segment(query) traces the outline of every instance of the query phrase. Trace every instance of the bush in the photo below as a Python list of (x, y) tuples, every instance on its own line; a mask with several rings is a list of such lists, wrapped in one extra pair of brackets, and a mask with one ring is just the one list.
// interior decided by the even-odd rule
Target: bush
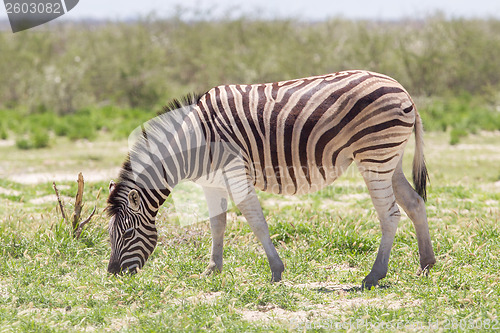
[(97, 105), (113, 104), (121, 107), (151, 109), (164, 104), (167, 99), (180, 96), (190, 91), (203, 92), (215, 85), (234, 83), (252, 83), (282, 80), (355, 68), (367, 69), (382, 72), (398, 79), (412, 95), (431, 96), (459, 95), (466, 92), (472, 95), (482, 95), (487, 90), (496, 91), (500, 90), (500, 38), (500, 25), (498, 20), (449, 20), (436, 16), (420, 21), (383, 22), (351, 21), (337, 19), (314, 23), (286, 20), (264, 21), (251, 18), (210, 21), (201, 12), (197, 18), (187, 23), (176, 17), (166, 20), (147, 20), (131, 23), (111, 23), (90, 26), (84, 23), (61, 24), (54, 28), (45, 25), (37, 34), (26, 34), (21, 38), (8, 32), (0, 32), (0, 73), (0, 105), (9, 108), (22, 107), (38, 113), (54, 111), (60, 114), (73, 113), (82, 108)]
[(64, 118), (58, 119), (54, 126), (54, 133), (58, 136), (62, 136), (60, 137), (66, 136), (70, 133), (71, 129), (71, 126), (68, 124), (67, 119), (65, 116)]
[(95, 128), (93, 123), (89, 119), (84, 116), (80, 115), (76, 115), (71, 117), (67, 120), (69, 124), (68, 138), (72, 140), (84, 139), (89, 140), (93, 140), (97, 136), (97, 132)]
[(46, 141), (42, 133), (39, 139), (23, 135), (35, 127), (73, 140), (84, 139), (93, 140), (103, 128), (115, 138), (126, 138), (133, 129), (152, 117), (170, 99), (191, 92), (203, 92), (218, 84), (270, 82), (355, 68), (377, 71), (390, 75), (402, 83), (413, 96), (428, 99), (428, 103), (417, 103), (427, 130), (448, 131), (455, 129), (452, 141), (456, 141), (458, 131), (500, 130), (500, 115), (495, 109), (500, 103), (500, 60), (500, 20), (447, 20), (437, 15), (420, 21), (385, 22), (351, 21), (336, 19), (315, 23), (286, 20), (265, 21), (252, 18), (211, 21), (201, 13), (190, 22), (183, 22), (181, 16), (165, 20), (146, 20), (139, 22), (90, 25), (83, 23), (60, 24), (55, 28), (44, 26), (35, 34), (26, 34), (21, 38), (8, 32), (0, 32), (0, 73), (0, 107), (7, 108), (0, 131), (0, 138), (7, 136), (7, 131), (18, 134), (19, 146), (44, 145)]
[(49, 146), (50, 137), (49, 133), (46, 129), (42, 128), (38, 128), (26, 134), (18, 137), (16, 141), (16, 146), (20, 149), (26, 150), (30, 149), (34, 149), (45, 148)]
[(450, 145), (453, 145), (458, 144), (461, 138), (464, 137), (468, 136), (468, 132), (464, 129), (455, 128), (451, 130), (450, 135), (450, 142), (449, 140)]
[(32, 144), (35, 149), (48, 147), (50, 138), (49, 133), (47, 130), (42, 128), (43, 129), (38, 129), (33, 132), (31, 138)]
[(8, 134), (6, 129), (4, 125), (2, 124), (4, 123), (0, 123), (0, 140), (4, 140), (8, 139)]
[(32, 147), (31, 143), (28, 138), (24, 137), (18, 137), (20, 138), (16, 139), (16, 144), (17, 148), (24, 150), (32, 149)]
[(469, 94), (462, 94), (462, 95), (445, 98), (434, 98), (424, 104), (419, 110), (426, 130), (431, 131), (445, 131), (450, 130), (450, 144), (457, 144), (461, 138), (465, 136), (469, 133), (475, 133), (479, 130), (490, 130), (488, 131), (500, 130), (500, 113), (491, 106), (488, 106), (489, 103), (482, 97), (475, 97)]

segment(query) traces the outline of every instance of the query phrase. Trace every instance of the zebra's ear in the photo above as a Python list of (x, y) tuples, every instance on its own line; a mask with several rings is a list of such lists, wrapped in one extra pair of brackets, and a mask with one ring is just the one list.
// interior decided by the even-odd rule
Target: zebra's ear
[(137, 191), (135, 190), (131, 190), (128, 195), (128, 204), (131, 209), (135, 211), (139, 210), (140, 204), (140, 197)]
[(109, 184), (109, 193), (110, 193), (115, 189), (116, 185), (116, 184), (112, 179)]

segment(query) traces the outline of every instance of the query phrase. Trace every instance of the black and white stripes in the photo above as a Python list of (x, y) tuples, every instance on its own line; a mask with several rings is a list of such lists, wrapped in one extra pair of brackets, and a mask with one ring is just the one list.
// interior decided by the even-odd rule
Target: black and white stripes
[[(210, 135), (214, 135), (216, 140), (232, 142), (240, 148), (252, 171), (251, 175), (257, 188), (275, 193), (296, 194), (311, 192), (332, 183), (345, 168), (348, 161), (365, 154), (387, 154), (387, 150), (399, 151), (406, 140), (405, 136), (415, 123), (415, 114), (412, 102), (405, 90), (395, 81), (379, 74), (359, 71), (353, 71), (311, 78), (259, 85), (235, 85), (216, 87), (200, 98), (197, 110), (204, 124), (209, 126)], [(391, 139), (377, 139), (380, 145), (366, 145), (391, 130)], [(401, 140), (397, 141), (392, 134), (395, 130), (401, 132)]]
[[(208, 199), (214, 243), (211, 262), (206, 274), (222, 268), (222, 242), (220, 229), (225, 227), (225, 215), (217, 201), (223, 202), (229, 195), (246, 217), (263, 246), (269, 259), (274, 280), (280, 280), (283, 266), (269, 238), (266, 224), (256, 197), (254, 188), (278, 194), (302, 194), (318, 190), (330, 184), (342, 174), (352, 162), (356, 163), (366, 182), (381, 222), (383, 234), (379, 255), (372, 271), (364, 281), (365, 285), (372, 285), (385, 275), (390, 249), (399, 217), (399, 210), (396, 201), (406, 210), (422, 209), (427, 175), (423, 155), (422, 126), (413, 102), (404, 88), (393, 79), (380, 74), (363, 71), (348, 71), (321, 76), (266, 84), (218, 86), (198, 97), (193, 96), (185, 103), (175, 102), (165, 112), (143, 126), (122, 169), (117, 186), (111, 190), (108, 209), (112, 218), (110, 225), (112, 253), (109, 270), (113, 272), (142, 266), (154, 247), (154, 216), (175, 185), (182, 180), (187, 179), (202, 184)], [(421, 268), (429, 268), (434, 262), (424, 208), (414, 220), (421, 250)], [(414, 128), (416, 135), (416, 152), (414, 160), (414, 179), (419, 195), (408, 185), (402, 173), (401, 163), (404, 148)], [(129, 236), (126, 232), (135, 234), (126, 243), (123, 239)]]

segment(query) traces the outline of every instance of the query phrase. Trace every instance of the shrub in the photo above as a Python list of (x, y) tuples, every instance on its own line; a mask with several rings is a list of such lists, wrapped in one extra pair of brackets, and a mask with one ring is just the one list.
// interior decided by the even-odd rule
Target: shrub
[(233, 83), (253, 83), (287, 79), (353, 68), (360, 68), (383, 72), (396, 78), (414, 95), (432, 96), (458, 95), (464, 92), (474, 95), (482, 95), (487, 90), (499, 91), (500, 85), (500, 38), (500, 25), (498, 20), (450, 20), (437, 16), (418, 21), (383, 22), (351, 21), (337, 19), (314, 23), (306, 23), (295, 20), (281, 20), (267, 21), (250, 18), (211, 21), (201, 13), (191, 22), (183, 22), (178, 16), (165, 20), (147, 20), (131, 23), (99, 24), (89, 28), (85, 23), (57, 25), (57, 35), (47, 26), (36, 34), (28, 34), (21, 39), (10, 37), (7, 32), (0, 33), (2, 48), (0, 55), (0, 105), (11, 108), (22, 107), (37, 113), (52, 112), (73, 113), (83, 107), (111, 104), (122, 107), (150, 109), (162, 104), (165, 100), (191, 91), (202, 92), (215, 85)]
[(24, 150), (27, 150), (32, 148), (32, 147), (31, 143), (29, 139), (25, 137), (20, 137), (16, 139), (16, 144), (17, 148)]
[(455, 128), (451, 130), (450, 135), (450, 142), (449, 140), (450, 145), (454, 145), (459, 143), (459, 142), (462, 137), (466, 137), (468, 134), (468, 132), (466, 130), (457, 128)]
[(8, 138), (8, 134), (6, 129), (4, 125), (2, 124), (4, 123), (0, 123), (0, 139), (3, 140), (9, 139)]
[(82, 114), (77, 114), (68, 118), (68, 123), (69, 127), (68, 138), (72, 140), (84, 139), (89, 140), (93, 140), (97, 135), (97, 133), (93, 123), (89, 118), (89, 117)]
[(62, 118), (61, 118), (55, 123), (54, 128), (54, 133), (58, 136), (67, 136), (69, 133), (71, 129), (71, 126), (68, 124), (67, 119), (66, 117)]
[(35, 149), (48, 147), (49, 145), (50, 136), (48, 131), (46, 129), (42, 128), (40, 129), (34, 130), (31, 136), (32, 146)]
[(137, 126), (154, 116), (155, 112), (170, 99), (191, 92), (201, 92), (220, 84), (269, 82), (356, 68), (378, 71), (390, 75), (402, 83), (413, 96), (431, 100), (424, 105), (418, 104), (426, 130), (447, 131), (455, 129), (453, 141), (457, 140), (458, 129), (469, 132), (500, 129), (500, 113), (494, 110), (499, 103), (500, 79), (500, 38), (500, 20), (449, 20), (436, 16), (418, 21), (384, 22), (352, 21), (337, 19), (315, 23), (286, 20), (264, 21), (250, 17), (231, 20), (212, 20), (203, 13), (190, 22), (182, 22), (181, 16), (163, 20), (147, 19), (142, 22), (98, 24), (90, 27), (83, 23), (58, 25), (56, 35), (48, 25), (35, 34), (26, 34), (22, 39), (13, 37), (11, 33), (0, 32), (2, 51), (0, 55), (0, 106), (8, 108), (2, 115), (4, 122), (0, 129), (0, 138), (6, 137), (7, 131), (21, 135), (18, 140), (21, 147), (33, 144), (33, 139), (22, 136), (33, 128), (42, 128), (59, 136), (66, 136), (73, 140), (84, 139), (93, 140), (104, 127), (115, 138), (124, 138)]
[(500, 112), (496, 111), (491, 105), (480, 96), (473, 96), (466, 93), (458, 96), (443, 98), (434, 98), (427, 102), (424, 102), (420, 110), (425, 129), (429, 131), (446, 131), (450, 129), (450, 144), (457, 144), (461, 138), (465, 136), (469, 133), (475, 133), (479, 130), (500, 130)]
[(38, 128), (26, 134), (19, 136), (16, 140), (16, 146), (20, 149), (26, 150), (30, 149), (34, 149), (45, 148), (49, 146), (50, 136), (48, 131), (44, 128)]

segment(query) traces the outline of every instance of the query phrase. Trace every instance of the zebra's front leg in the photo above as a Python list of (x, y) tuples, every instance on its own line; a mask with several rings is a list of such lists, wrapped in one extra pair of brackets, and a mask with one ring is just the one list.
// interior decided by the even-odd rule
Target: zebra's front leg
[(373, 173), (367, 172), (364, 176), (374, 206), (378, 215), (382, 232), (382, 237), (376, 259), (370, 272), (365, 278), (362, 283), (362, 287), (366, 288), (370, 288), (377, 285), (379, 280), (386, 276), (388, 269), (388, 264), (391, 250), (400, 218), (400, 213), (394, 194), (391, 179), (381, 179), (377, 177), (373, 177)]
[(234, 201), (238, 208), (247, 220), (252, 230), (258, 239), (262, 244), (266, 254), (272, 274), (271, 282), (280, 282), (284, 270), (284, 266), (271, 240), (267, 223), (263, 214), (261, 206), (254, 189), (252, 188), (243, 200)]
[(207, 276), (213, 273), (218, 273), (222, 271), (223, 261), (223, 239), (226, 226), (227, 208), (227, 192), (225, 189), (204, 187), (204, 191), (208, 207), (210, 218), (210, 223), (212, 239), (212, 246), (209, 265), (202, 275)]

